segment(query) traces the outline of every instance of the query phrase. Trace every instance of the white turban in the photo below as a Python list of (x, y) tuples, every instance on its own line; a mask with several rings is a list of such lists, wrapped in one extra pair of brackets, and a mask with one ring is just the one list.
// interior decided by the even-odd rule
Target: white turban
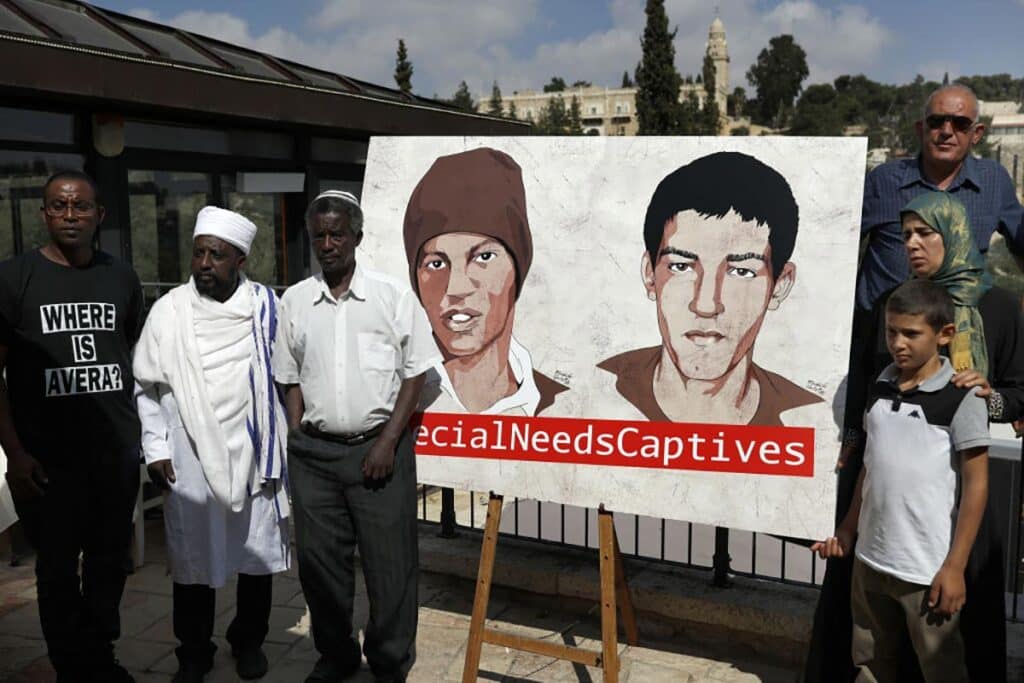
[(243, 216), (235, 212), (212, 206), (206, 206), (200, 210), (197, 216), (193, 239), (204, 235), (216, 237), (229, 243), (241, 250), (247, 256), (257, 231), (256, 225)]

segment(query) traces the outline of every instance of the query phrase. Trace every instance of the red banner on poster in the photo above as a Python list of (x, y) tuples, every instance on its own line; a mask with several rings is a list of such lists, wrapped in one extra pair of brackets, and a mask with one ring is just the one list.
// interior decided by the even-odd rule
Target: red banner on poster
[(438, 456), (662, 469), (810, 477), (814, 474), (814, 429), (803, 427), (779, 427), (659, 422), (437, 413), (417, 414), (413, 420), (417, 456)]

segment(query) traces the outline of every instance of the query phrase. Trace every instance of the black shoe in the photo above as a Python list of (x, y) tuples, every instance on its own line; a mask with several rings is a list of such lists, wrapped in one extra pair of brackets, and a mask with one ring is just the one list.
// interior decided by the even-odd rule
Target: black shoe
[(191, 662), (179, 664), (178, 670), (172, 679), (172, 683), (202, 683), (204, 679), (205, 674), (212, 670), (212, 662), (208, 665), (198, 665)]
[(268, 661), (264, 653), (259, 646), (240, 649), (232, 648), (232, 655), (236, 660), (236, 672), (242, 680), (249, 680), (261, 678), (268, 672)]
[(108, 663), (97, 669), (89, 676), (88, 680), (91, 683), (136, 683), (134, 678), (115, 658)]
[(318, 660), (315, 665), (309, 676), (305, 679), (305, 683), (339, 683), (357, 672), (360, 666), (361, 660), (358, 659), (347, 663), (341, 663), (331, 658), (322, 655)]

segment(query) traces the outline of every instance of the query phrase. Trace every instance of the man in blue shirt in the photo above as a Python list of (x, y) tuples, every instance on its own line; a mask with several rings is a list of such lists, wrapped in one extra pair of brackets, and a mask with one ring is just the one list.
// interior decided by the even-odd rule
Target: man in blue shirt
[(969, 154), (971, 147), (981, 141), (986, 126), (978, 121), (979, 110), (977, 98), (967, 86), (953, 83), (933, 91), (925, 105), (923, 119), (914, 124), (921, 143), (921, 152), (916, 158), (891, 161), (872, 170), (866, 177), (861, 232), (868, 240), (857, 283), (856, 300), (858, 309), (869, 310), (881, 294), (907, 279), (909, 268), (902, 242), (899, 210), (913, 198), (923, 192), (941, 190), (949, 192), (966, 206), (977, 245), (983, 254), (987, 251), (993, 232), (997, 231), (1005, 237), (1009, 248), (1015, 255), (1024, 256), (1024, 215), (1008, 173), (996, 161), (974, 158)]

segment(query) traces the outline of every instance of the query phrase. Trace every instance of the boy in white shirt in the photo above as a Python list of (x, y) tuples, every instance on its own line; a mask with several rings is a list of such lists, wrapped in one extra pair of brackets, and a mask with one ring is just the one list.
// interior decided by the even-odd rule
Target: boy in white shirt
[[(986, 403), (969, 388), (960, 389), (951, 384), (952, 366), (939, 352), (955, 335), (953, 302), (944, 288), (927, 280), (911, 280), (895, 290), (886, 305), (886, 340), (894, 362), (883, 371), (872, 388), (864, 418), (867, 439), (863, 467), (850, 509), (834, 536), (812, 546), (822, 558), (847, 556), (856, 544), (851, 597), (853, 617), (852, 659), (859, 669), (857, 681), (898, 681), (901, 649), (909, 638), (926, 681), (968, 681), (963, 645), (958, 626), (958, 613), (965, 601), (964, 570), (986, 502), (989, 440)], [(958, 474), (961, 481), (959, 511), (956, 502)]]

